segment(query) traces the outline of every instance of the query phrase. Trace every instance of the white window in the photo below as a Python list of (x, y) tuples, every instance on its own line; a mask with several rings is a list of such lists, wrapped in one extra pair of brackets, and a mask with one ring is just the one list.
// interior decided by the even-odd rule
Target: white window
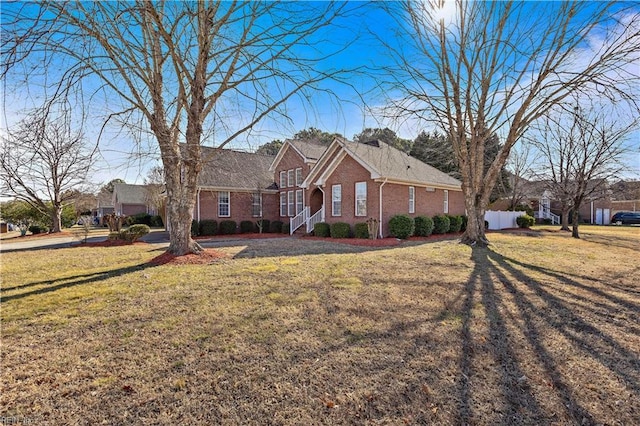
[(252, 193), (252, 216), (255, 217), (261, 217), (262, 215), (262, 194), (260, 193)]
[(296, 208), (295, 206), (296, 211), (296, 215), (300, 213), (303, 209), (303, 190), (296, 190), (295, 196)]
[(280, 174), (280, 188), (285, 188), (287, 183), (286, 179), (287, 177), (287, 172), (285, 171), (281, 171)]
[(287, 193), (285, 192), (281, 192), (280, 195), (280, 216), (283, 217), (287, 216)]
[(294, 216), (295, 203), (294, 202), (294, 191), (288, 191), (288, 216)]
[(302, 168), (296, 168), (295, 170), (295, 174), (296, 186), (298, 186), (302, 185), (303, 180), (302, 175)]
[(218, 191), (218, 217), (230, 217), (230, 195), (229, 191)]
[(415, 187), (411, 186), (409, 188), (409, 213), (415, 213)]
[(444, 213), (448, 213), (449, 211), (448, 205), (449, 203), (448, 190), (444, 190), (444, 204), (443, 209)]
[(341, 185), (339, 184), (337, 185), (333, 185), (332, 188), (332, 216), (341, 216)]
[(292, 169), (287, 171), (289, 172), (287, 173), (288, 177), (288, 187), (293, 187), (294, 185), (294, 170)]
[(357, 182), (355, 185), (355, 216), (367, 216), (367, 186), (366, 182)]

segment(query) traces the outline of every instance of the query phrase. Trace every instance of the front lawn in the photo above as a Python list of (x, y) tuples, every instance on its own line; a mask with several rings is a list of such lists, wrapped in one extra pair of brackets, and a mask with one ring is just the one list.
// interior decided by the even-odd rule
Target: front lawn
[(515, 233), (489, 233), (490, 249), (472, 248), (453, 241), (408, 241), (394, 247), (362, 247), (302, 238), (222, 242), (216, 249), (221, 253), (205, 265), (149, 264), (163, 249), (145, 243), (121, 247), (87, 247), (1, 253), (2, 301), (0, 417), (42, 424), (197, 424), (254, 425), (393, 424), (640, 424), (640, 227), (584, 227), (579, 241), (550, 227)]

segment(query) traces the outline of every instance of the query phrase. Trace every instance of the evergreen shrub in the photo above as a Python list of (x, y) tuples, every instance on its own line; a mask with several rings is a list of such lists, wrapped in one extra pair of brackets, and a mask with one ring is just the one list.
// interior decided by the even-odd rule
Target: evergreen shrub
[(355, 223), (354, 230), (355, 238), (369, 239), (369, 225), (365, 222)]
[(401, 239), (406, 239), (414, 234), (415, 226), (413, 219), (407, 215), (396, 215), (391, 218), (389, 222), (389, 232), (391, 236)]
[(231, 220), (224, 220), (219, 223), (219, 226), (218, 231), (220, 235), (226, 235), (235, 234), (237, 231), (237, 224), (235, 221)]
[(343, 222), (337, 222), (330, 225), (330, 236), (333, 238), (350, 238), (350, 224)]
[(324, 222), (319, 222), (314, 225), (314, 235), (318, 237), (329, 237), (330, 235), (330, 227), (328, 223)]
[(217, 234), (218, 230), (218, 226), (216, 221), (214, 220), (202, 220), (199, 224), (199, 235), (204, 236), (212, 236)]
[(430, 236), (433, 232), (434, 226), (433, 220), (426, 216), (417, 216), (414, 220), (414, 225), (415, 229), (414, 234), (421, 237), (426, 237)]
[(450, 226), (450, 221), (448, 217), (443, 215), (436, 215), (433, 217), (434, 227), (433, 234), (443, 234), (449, 232)]

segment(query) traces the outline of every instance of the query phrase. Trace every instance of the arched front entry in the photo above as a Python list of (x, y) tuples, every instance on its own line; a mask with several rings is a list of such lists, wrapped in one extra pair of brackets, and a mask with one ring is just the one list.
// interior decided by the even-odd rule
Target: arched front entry
[(309, 204), (310, 210), (310, 214), (312, 215), (319, 211), (322, 207), (323, 203), (323, 196), (322, 192), (319, 188), (315, 188), (317, 189), (314, 189), (310, 196)]

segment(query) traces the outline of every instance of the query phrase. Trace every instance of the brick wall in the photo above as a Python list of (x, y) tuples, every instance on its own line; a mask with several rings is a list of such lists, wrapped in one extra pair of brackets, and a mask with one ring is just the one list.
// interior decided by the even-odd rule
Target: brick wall
[[(304, 163), (304, 159), (290, 146), (287, 147), (280, 161), (276, 166), (274, 180), (278, 185), (281, 192), (285, 192), (294, 191), (294, 204), (295, 202), (295, 191), (301, 189), (295, 182), (295, 171), (298, 167), (302, 169), (302, 181), (306, 178), (309, 172), (310, 167)], [(280, 186), (280, 172), (284, 171), (286, 175), (289, 170), (294, 170), (292, 186), (289, 186), (288, 177), (285, 188)], [(279, 200), (279, 194), (276, 200), (276, 217), (286, 223), (288, 224), (289, 216), (287, 215), (280, 217)], [(309, 204), (308, 195), (308, 191), (304, 191), (304, 207)], [(294, 211), (293, 215), (295, 215), (295, 207)]]
[(147, 206), (143, 204), (122, 204), (121, 207), (121, 211), (123, 216), (129, 216), (138, 214), (143, 213), (147, 213)]
[[(219, 222), (223, 220), (231, 220), (236, 221), (238, 225), (245, 220), (255, 221), (259, 218), (252, 216), (252, 193), (248, 192), (230, 192), (230, 216), (219, 216), (218, 201), (218, 191), (208, 191), (204, 190), (200, 192), (200, 202), (199, 213), (200, 220), (215, 220)], [(277, 220), (278, 216), (277, 207), (277, 194), (262, 193), (263, 218), (270, 220)], [(194, 214), (194, 218), (198, 220), (198, 210)], [(196, 203), (196, 210), (199, 208)]]
[[(341, 222), (346, 222), (352, 225), (359, 222), (363, 222), (370, 218), (380, 219), (379, 200), (380, 183), (372, 180), (369, 172), (352, 158), (347, 156), (327, 179), (324, 189), (326, 193), (325, 218), (328, 223)], [(382, 231), (386, 235), (389, 220), (396, 214), (407, 214), (412, 217), (420, 215), (431, 216), (444, 213), (444, 192), (441, 188), (434, 191), (428, 191), (423, 187), (415, 187), (415, 213), (409, 215), (409, 185), (387, 183), (382, 186), (383, 201), (382, 212)], [(367, 216), (355, 216), (355, 182), (367, 182)], [(464, 214), (464, 198), (462, 192), (449, 190), (449, 214)], [(342, 211), (340, 216), (332, 216), (332, 185), (342, 184)]]

